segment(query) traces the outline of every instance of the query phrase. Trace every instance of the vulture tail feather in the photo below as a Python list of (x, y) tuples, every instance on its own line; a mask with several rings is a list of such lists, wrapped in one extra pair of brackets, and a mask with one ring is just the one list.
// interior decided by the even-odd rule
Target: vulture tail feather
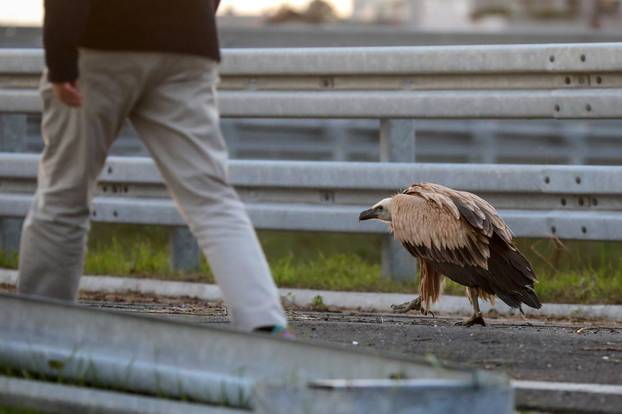
[(490, 281), (497, 295), (510, 306), (517, 307), (521, 302), (533, 308), (540, 308), (541, 304), (537, 297), (533, 288), (533, 280), (525, 276), (524, 273), (510, 265), (502, 255), (493, 255), (489, 261), (489, 271), (486, 276)]

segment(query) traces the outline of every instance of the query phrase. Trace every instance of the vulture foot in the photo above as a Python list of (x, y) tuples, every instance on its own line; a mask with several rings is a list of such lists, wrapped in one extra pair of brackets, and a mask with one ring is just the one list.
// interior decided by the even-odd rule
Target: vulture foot
[(418, 297), (412, 301), (403, 303), (398, 305), (390, 305), (394, 313), (406, 313), (411, 310), (420, 311), (424, 315), (431, 314), (433, 318), (435, 313), (433, 313), (422, 306), (421, 299), (422, 298)]
[(461, 326), (470, 327), (476, 324), (478, 324), (482, 326), (486, 326), (486, 324), (481, 314), (475, 314), (469, 319), (465, 321), (457, 322), (456, 325)]
[(528, 326), (533, 326), (533, 325), (527, 318), (523, 313), (522, 315), (521, 314), (522, 318), (522, 319), (524, 323)]

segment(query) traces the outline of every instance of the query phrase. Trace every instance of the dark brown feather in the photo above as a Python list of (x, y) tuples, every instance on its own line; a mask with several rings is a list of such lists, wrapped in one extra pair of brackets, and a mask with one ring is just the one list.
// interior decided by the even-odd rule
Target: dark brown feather
[[(485, 269), (475, 266), (461, 266), (450, 263), (431, 260), (430, 264), (435, 270), (461, 285), (480, 288), (487, 293), (496, 295), (510, 307), (519, 308), (522, 302), (533, 308), (540, 308), (541, 304), (534, 291), (534, 285), (535, 275), (528, 262), (517, 250), (510, 249), (499, 237), (495, 235), (491, 244), (491, 256), (488, 261), (489, 268)], [(523, 263), (523, 266), (515, 266), (515, 263)]]

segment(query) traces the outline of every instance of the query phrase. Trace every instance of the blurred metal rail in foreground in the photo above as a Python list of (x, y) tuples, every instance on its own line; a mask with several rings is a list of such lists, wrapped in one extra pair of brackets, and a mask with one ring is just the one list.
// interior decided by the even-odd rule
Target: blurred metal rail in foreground
[[(409, 359), (352, 349), (313, 345), (256, 334), (250, 334), (110, 312), (51, 302), (0, 295), (0, 367), (11, 372), (43, 375), (59, 384), (70, 382), (78, 386), (88, 384), (94, 389), (87, 399), (85, 390), (68, 394), (52, 384), (35, 383), (0, 376), (0, 404), (16, 404), (15, 393), (24, 397), (20, 405), (55, 411), (62, 400), (72, 407), (97, 407), (98, 401), (104, 409), (100, 412), (116, 412), (110, 398), (119, 393), (132, 392), (143, 396), (145, 407), (149, 407), (155, 397), (172, 407), (183, 402), (190, 408), (202, 405), (207, 409), (216, 406), (232, 407), (237, 412), (247, 410), (259, 413), (391, 413), (399, 411), (413, 413), (511, 413), (513, 409), (513, 394), (508, 378), (481, 371), (452, 369), (419, 359)], [(45, 406), (43, 394), (54, 391), (56, 403)], [(139, 399), (120, 394), (128, 402), (127, 413)], [(214, 412), (225, 413), (221, 407)]]

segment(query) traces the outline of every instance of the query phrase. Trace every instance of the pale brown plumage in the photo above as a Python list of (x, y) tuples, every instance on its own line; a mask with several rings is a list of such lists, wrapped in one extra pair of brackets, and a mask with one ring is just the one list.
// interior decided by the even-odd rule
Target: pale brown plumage
[(467, 294), (473, 305), (474, 313), (471, 323), (484, 323), (480, 313), (477, 298), (493, 301), (495, 295), (510, 306), (520, 308), (521, 302), (538, 309), (541, 305), (533, 289), (536, 277), (530, 264), (513, 244), (511, 231), (492, 205), (474, 194), (455, 190), (437, 184), (421, 183), (412, 185), (401, 193), (380, 202), (371, 209), (361, 213), (361, 220), (375, 218), (388, 222), (394, 235), (410, 253), (419, 259), (421, 272), (420, 295), (416, 304), (411, 303), (405, 310), (420, 306), (425, 310), (436, 301), (441, 293), (441, 283), (443, 275), (467, 287)]

